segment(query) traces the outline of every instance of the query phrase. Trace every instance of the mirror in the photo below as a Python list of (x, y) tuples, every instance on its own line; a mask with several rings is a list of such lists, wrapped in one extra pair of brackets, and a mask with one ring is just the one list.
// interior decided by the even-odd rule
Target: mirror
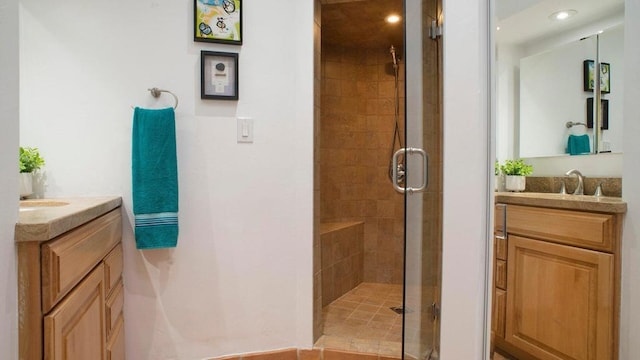
[(496, 82), (497, 104), (496, 119), (497, 141), (496, 154), (499, 160), (518, 158), (568, 156), (569, 144), (577, 139), (582, 141), (582, 152), (593, 152), (593, 129), (587, 126), (589, 116), (594, 110), (588, 111), (588, 104), (593, 105), (593, 91), (584, 91), (584, 60), (597, 60), (608, 65), (606, 78), (610, 87), (608, 93), (602, 93), (602, 117), (605, 127), (600, 133), (599, 152), (622, 152), (623, 61), (624, 17), (624, 1), (585, 0), (580, 2), (566, 1), (561, 5), (574, 10), (575, 14), (564, 22), (552, 20), (551, 14), (558, 11), (558, 1), (532, 0), (515, 2), (508, 0), (497, 0), (498, 29), (496, 33), (497, 52), (496, 57), (497, 77)]

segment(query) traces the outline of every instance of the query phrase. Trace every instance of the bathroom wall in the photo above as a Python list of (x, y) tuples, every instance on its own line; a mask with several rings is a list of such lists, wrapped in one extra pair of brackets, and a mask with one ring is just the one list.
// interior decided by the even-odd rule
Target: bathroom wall
[[(365, 221), (364, 244), (365, 248), (364, 267), (364, 282), (402, 283), (403, 265), (404, 200), (402, 196), (394, 191), (388, 176), (388, 170), (394, 126), (394, 94), (395, 82), (388, 48), (365, 49), (322, 46), (322, 99), (320, 127), (320, 166), (321, 222)], [(404, 71), (401, 65), (400, 74), (400, 116), (401, 136), (404, 144)]]
[[(313, 3), (309, 1), (285, 0), (279, 2), (245, 1), (243, 46), (193, 43), (193, 1), (93, 1), (69, 0), (44, 5), (38, 0), (22, 0), (20, 17), (21, 95), (21, 143), (39, 146), (47, 162), (47, 197), (122, 194), (125, 208), (125, 297), (126, 351), (128, 359), (194, 359), (237, 353), (291, 347), (309, 348), (312, 343), (312, 312), (313, 78)], [(181, 99), (176, 118), (180, 198), (180, 239), (175, 250), (136, 251), (131, 228), (130, 146), (132, 106), (163, 107), (173, 104), (170, 96), (153, 99), (146, 89), (155, 86), (171, 90)], [(200, 100), (200, 51), (204, 49), (240, 53), (240, 101)], [(254, 144), (236, 144), (236, 116), (254, 117)], [(15, 140), (6, 145), (15, 152)], [(8, 136), (3, 125), (3, 138)]]
[[(640, 144), (638, 140), (640, 133), (640, 124), (637, 120), (637, 100), (640, 96), (640, 73), (635, 69), (640, 62), (640, 46), (634, 36), (626, 36), (625, 41), (625, 95), (624, 112), (626, 116), (624, 126), (624, 139), (623, 190), (622, 197), (627, 202), (628, 210), (624, 224), (622, 244), (622, 281), (620, 327), (620, 359), (633, 359), (640, 353), (640, 344), (637, 340), (640, 329), (640, 290), (638, 286), (640, 279), (640, 168), (637, 163), (640, 156)], [(640, 2), (633, 0), (626, 0), (625, 5), (625, 12), (626, 16), (625, 29), (626, 34), (640, 34)]]
[[(488, 11), (490, 1), (462, 0), (458, 1), (443, 1), (444, 36), (443, 55), (443, 100), (444, 124), (443, 135), (443, 242), (441, 336), (440, 359), (484, 359), (483, 346), (488, 343), (482, 334), (488, 334), (485, 301), (487, 273), (486, 258), (487, 245), (490, 237), (489, 207), (492, 202), (493, 190), (489, 182), (492, 172), (494, 154), (488, 152), (491, 137), (489, 117), (488, 38)], [(464, 338), (464, 346), (459, 345)]]
[(18, 214), (18, 178), (17, 174), (18, 164), (18, 132), (19, 126), (18, 95), (19, 84), (18, 71), (19, 67), (18, 44), (18, 0), (0, 0), (0, 122), (2, 126), (0, 133), (0, 306), (0, 359), (17, 359), (17, 292), (15, 248), (13, 240), (14, 236), (14, 227)]
[(533, 176), (561, 176), (569, 170), (573, 168), (578, 169), (586, 176), (593, 177), (622, 177), (623, 166), (625, 154), (621, 153), (603, 153), (596, 155), (564, 156), (528, 158), (526, 162), (534, 167), (534, 171)]

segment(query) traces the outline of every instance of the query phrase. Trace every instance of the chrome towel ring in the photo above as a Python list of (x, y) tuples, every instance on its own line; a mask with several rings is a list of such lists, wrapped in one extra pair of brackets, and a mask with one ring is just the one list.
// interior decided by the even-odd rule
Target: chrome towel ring
[(149, 88), (148, 91), (150, 92), (152, 96), (156, 98), (160, 97), (161, 93), (165, 92), (166, 93), (170, 94), (174, 99), (175, 101), (174, 110), (177, 108), (178, 104), (178, 100), (177, 96), (170, 91), (162, 89), (160, 89), (156, 87), (152, 88)]

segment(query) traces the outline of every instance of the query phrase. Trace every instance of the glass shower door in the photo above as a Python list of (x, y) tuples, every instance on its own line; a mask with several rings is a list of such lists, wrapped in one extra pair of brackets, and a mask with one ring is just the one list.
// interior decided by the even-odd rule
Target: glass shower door
[[(405, 202), (405, 254), (403, 344), (403, 359), (437, 359), (439, 350), (439, 314), (441, 270), (442, 236), (442, 125), (440, 105), (441, 101), (441, 39), (438, 28), (441, 11), (441, 0), (405, 0), (405, 50), (406, 78), (405, 145), (406, 179), (404, 184)], [(425, 182), (426, 188), (418, 189)]]

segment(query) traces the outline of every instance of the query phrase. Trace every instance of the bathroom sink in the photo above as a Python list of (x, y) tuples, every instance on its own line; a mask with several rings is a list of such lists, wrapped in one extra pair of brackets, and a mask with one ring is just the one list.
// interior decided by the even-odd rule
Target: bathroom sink
[(40, 209), (45, 208), (57, 207), (69, 205), (68, 202), (52, 200), (42, 199), (36, 199), (32, 200), (24, 200), (20, 201), (20, 211), (31, 211)]

